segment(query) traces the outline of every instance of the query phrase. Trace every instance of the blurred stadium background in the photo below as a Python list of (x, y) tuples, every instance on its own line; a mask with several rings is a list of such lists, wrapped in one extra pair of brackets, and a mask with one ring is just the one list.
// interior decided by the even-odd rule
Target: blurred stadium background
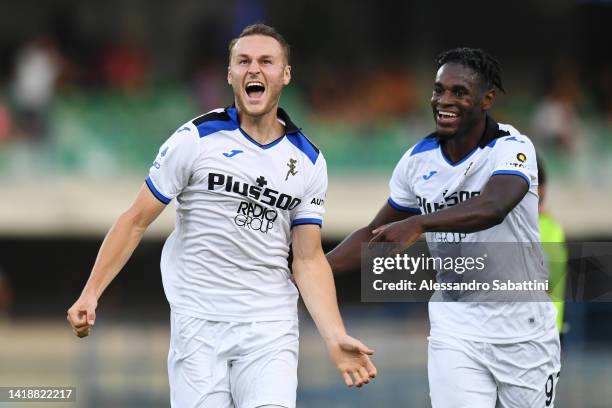
[[(228, 0), (223, 2), (144, 0), (70, 1), (0, 0), (0, 12), (0, 236), (0, 386), (72, 385), (77, 387), (77, 407), (168, 407), (166, 360), (169, 327), (167, 303), (163, 295), (158, 264), (161, 247), (174, 222), (171, 208), (156, 222), (126, 268), (101, 299), (94, 335), (85, 341), (74, 338), (65, 320), (65, 311), (80, 293), (106, 229), (135, 196), (159, 147), (178, 125), (201, 113), (231, 103), (231, 91), (225, 83), (227, 44), (246, 25), (260, 20), (276, 27), (292, 45), (293, 81), (282, 96), (282, 104), (327, 157), (330, 179), (324, 238), (328, 249), (353, 229), (369, 221), (387, 197), (387, 183), (393, 166), (410, 145), (431, 131), (432, 120), (428, 105), (437, 53), (460, 44), (483, 48), (502, 60), (507, 95), (500, 95), (492, 114), (498, 121), (511, 123), (534, 139), (550, 176), (547, 206), (564, 227), (569, 241), (609, 241), (612, 237), (612, 56), (610, 50), (612, 2), (608, 0), (541, 0), (526, 2), (313, 1), (290, 3), (274, 0)], [(349, 330), (374, 348), (381, 377), (364, 390), (345, 390), (329, 363), (308, 315), (302, 315), (299, 407), (427, 407), (426, 340), (428, 329), (425, 304), (362, 304), (359, 300), (359, 274), (336, 277), (341, 305)], [(557, 389), (557, 407), (609, 407), (612, 396), (611, 305), (607, 303), (569, 303), (566, 312), (570, 330), (565, 337), (562, 378)]]

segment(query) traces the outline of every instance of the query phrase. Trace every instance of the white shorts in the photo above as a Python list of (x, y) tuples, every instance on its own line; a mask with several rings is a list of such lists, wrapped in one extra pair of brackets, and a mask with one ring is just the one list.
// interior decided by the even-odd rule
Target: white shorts
[(267, 405), (276, 405), (281, 407), (294, 408), (296, 403), (298, 347), (298, 321), (278, 321), (245, 323), (209, 321), (171, 312), (171, 337), (168, 361), (168, 367), (171, 397), (171, 406), (175, 408), (254, 408)]
[(428, 372), (432, 408), (492, 408), (496, 407), (511, 408), (553, 408), (555, 388), (559, 379), (560, 365), (560, 349), (558, 333), (554, 330), (535, 340), (509, 344), (492, 344), (454, 338), (430, 337), (428, 351)]

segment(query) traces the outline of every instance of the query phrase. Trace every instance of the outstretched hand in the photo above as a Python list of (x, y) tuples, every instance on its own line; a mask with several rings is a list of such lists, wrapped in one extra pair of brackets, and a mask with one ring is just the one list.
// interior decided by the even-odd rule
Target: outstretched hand
[(370, 382), (377, 374), (377, 370), (368, 356), (373, 355), (374, 351), (355, 338), (345, 335), (335, 342), (329, 342), (327, 345), (330, 358), (342, 376), (347, 386), (350, 387), (355, 386), (360, 387)]
[(370, 244), (377, 242), (393, 242), (400, 243), (405, 249), (414, 243), (420, 238), (424, 231), (423, 226), (419, 217), (412, 217), (405, 220), (395, 222), (378, 227), (372, 231), (373, 237), (370, 241)]
[(86, 296), (82, 295), (67, 312), (67, 319), (72, 327), (74, 334), (80, 338), (85, 337), (89, 335), (92, 327), (94, 325), (96, 316), (95, 312), (97, 305), (97, 301), (95, 296)]

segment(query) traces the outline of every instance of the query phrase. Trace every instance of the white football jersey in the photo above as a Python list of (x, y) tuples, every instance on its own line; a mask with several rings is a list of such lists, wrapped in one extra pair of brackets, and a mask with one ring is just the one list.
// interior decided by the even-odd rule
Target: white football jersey
[[(498, 124), (488, 116), (486, 129), (480, 144), (461, 161), (453, 163), (446, 157), (435, 134), (426, 137), (406, 152), (395, 168), (390, 183), (389, 204), (397, 210), (418, 213), (430, 213), (450, 207), (478, 195), (492, 176), (500, 174), (510, 174), (521, 178), (530, 186), (527, 194), (505, 218), (502, 223), (485, 230), (472, 233), (442, 232), (427, 232), (426, 238), (432, 253), (436, 246), (457, 243), (539, 243), (537, 172), (536, 154), (532, 142), (510, 125)], [(537, 337), (554, 326), (556, 312), (551, 302), (469, 302), (435, 301), (443, 298), (437, 292), (429, 303), (429, 311), (432, 336), (453, 336), (470, 340), (494, 343), (507, 343), (526, 340)], [(514, 246), (514, 248), (527, 248), (517, 255), (522, 259), (509, 264), (507, 255), (494, 251), (488, 254), (487, 265), (496, 265), (496, 256), (499, 268), (508, 268), (511, 276), (536, 276), (544, 281), (546, 277), (540, 247), (536, 245)], [(437, 272), (438, 281), (445, 281), (449, 277)]]
[(264, 321), (297, 319), (297, 289), (290, 279), (288, 263), (292, 226), (304, 224), (322, 224), (327, 183), (327, 172), (324, 157), (290, 120), (282, 109), (278, 109), (278, 120), (285, 126), (286, 134), (268, 145), (260, 145), (241, 130), (235, 107), (212, 111), (183, 125), (163, 144), (146, 180), (147, 185), (156, 198), (167, 205), (174, 198), (177, 204), (175, 229), (168, 238), (162, 252), (161, 267), (164, 290), (172, 309), (178, 313), (214, 321)]

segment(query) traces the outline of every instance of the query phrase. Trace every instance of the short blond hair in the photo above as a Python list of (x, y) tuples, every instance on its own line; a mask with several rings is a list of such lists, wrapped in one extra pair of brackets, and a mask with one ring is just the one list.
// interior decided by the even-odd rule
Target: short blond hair
[(245, 37), (255, 35), (260, 35), (267, 36), (273, 38), (280, 44), (287, 63), (289, 63), (290, 57), (290, 46), (281, 34), (279, 33), (272, 27), (262, 23), (258, 23), (245, 27), (238, 37), (231, 40), (228, 47), (229, 55), (231, 59), (232, 52), (235, 45), (239, 39)]

